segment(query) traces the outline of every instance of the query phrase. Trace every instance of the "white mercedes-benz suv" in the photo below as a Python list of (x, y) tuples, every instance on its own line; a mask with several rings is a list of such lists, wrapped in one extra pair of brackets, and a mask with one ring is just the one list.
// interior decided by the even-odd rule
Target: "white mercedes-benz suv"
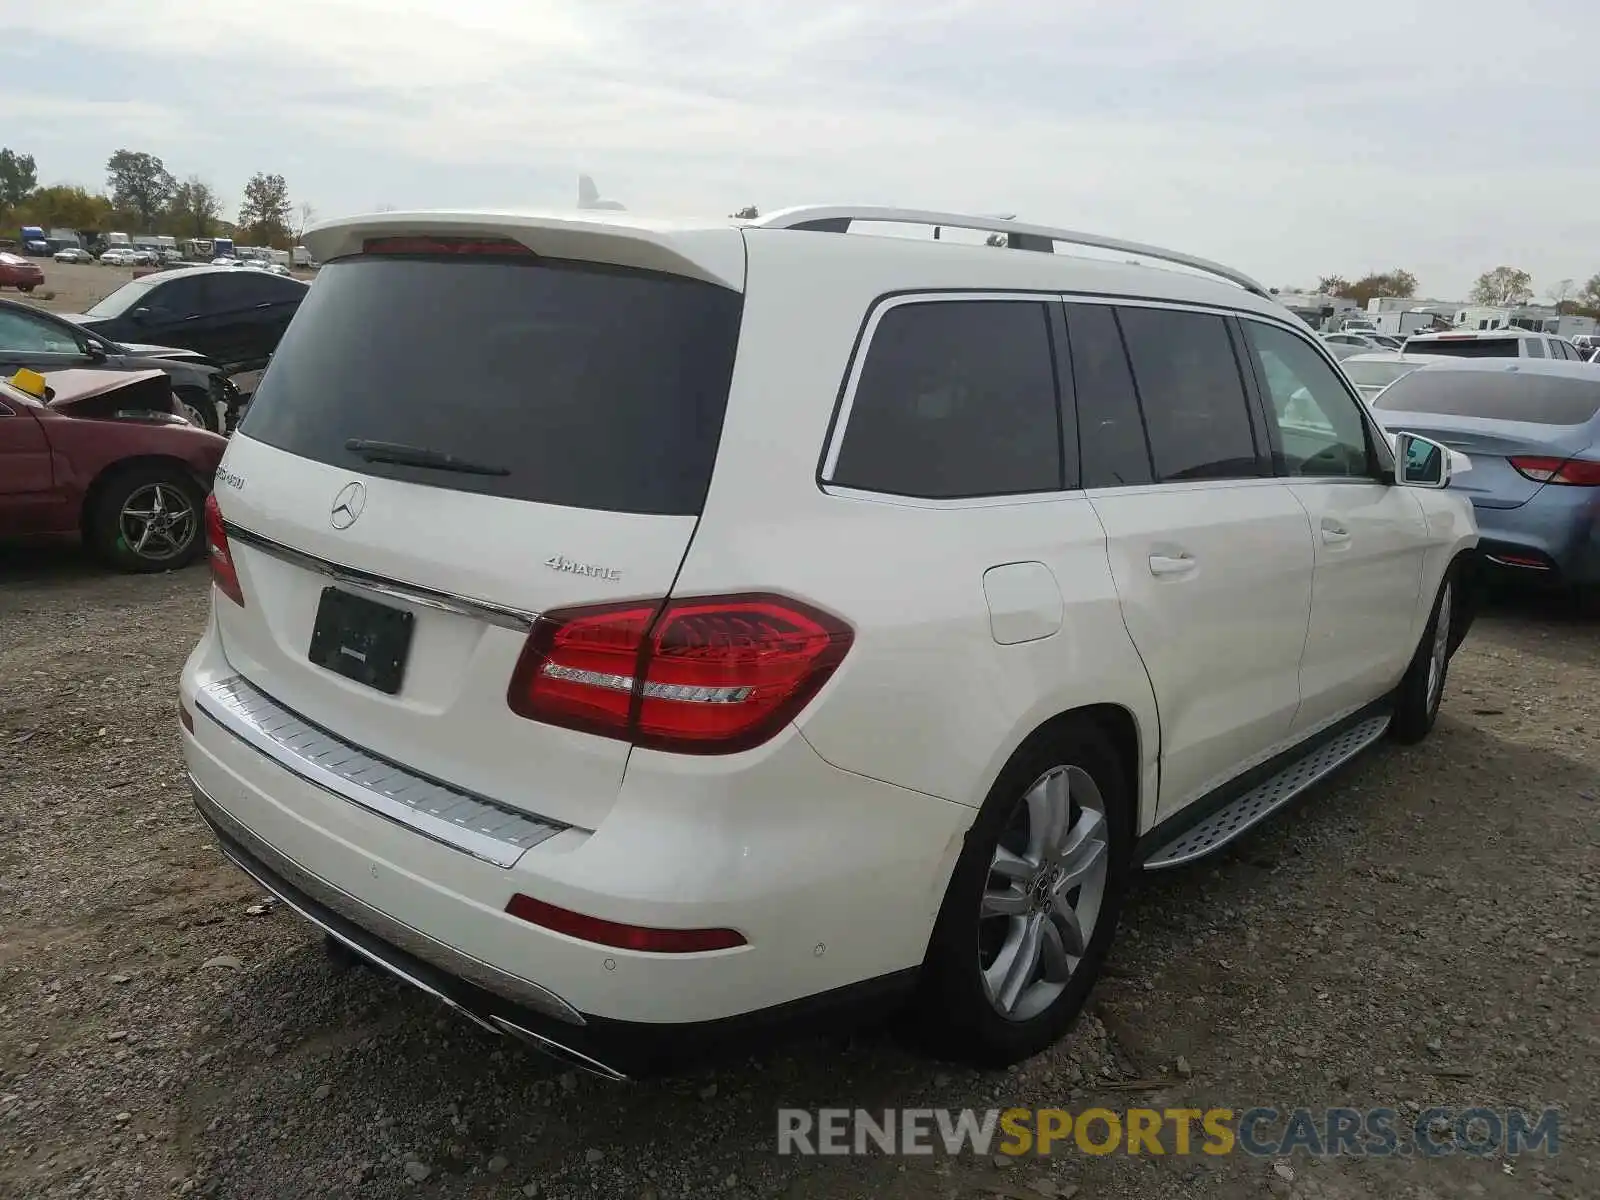
[[(982, 1064), (1012, 1063), (1059, 1038), (1086, 1001), (1136, 873), (1185, 863), (1222, 846), (1385, 734), (1414, 742), (1434, 724), (1451, 655), (1471, 620), (1463, 580), (1478, 538), (1468, 504), (1443, 488), (1461, 457), (1424, 439), (1385, 435), (1316, 337), (1244, 274), (1170, 250), (998, 219), (900, 210), (812, 207), (749, 222), (655, 223), (621, 212), (558, 214), (387, 213), (327, 223), (304, 240), (322, 267), (228, 449), (208, 513), (213, 613), (180, 681), (184, 745), (198, 808), (231, 859), (343, 947), (444, 999), (480, 1024), (612, 1077), (642, 1074), (834, 1011), (907, 1004), (930, 1051)], [(856, 223), (962, 227), (1010, 247), (863, 234)]]

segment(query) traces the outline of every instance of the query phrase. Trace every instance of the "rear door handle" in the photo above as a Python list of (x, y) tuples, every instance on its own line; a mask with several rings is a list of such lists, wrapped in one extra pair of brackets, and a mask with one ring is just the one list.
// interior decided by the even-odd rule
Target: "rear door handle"
[(1350, 533), (1345, 527), (1332, 520), (1324, 519), (1321, 523), (1321, 532), (1324, 543), (1332, 545), (1342, 544), (1350, 541)]
[(1177, 555), (1151, 554), (1149, 558), (1149, 569), (1152, 575), (1158, 577), (1166, 577), (1184, 575), (1193, 571), (1197, 565), (1196, 560), (1187, 554)]

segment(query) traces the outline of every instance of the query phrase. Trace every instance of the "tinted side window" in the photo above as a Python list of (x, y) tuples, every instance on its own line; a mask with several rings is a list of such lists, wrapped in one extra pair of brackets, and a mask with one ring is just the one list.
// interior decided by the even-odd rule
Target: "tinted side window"
[(1148, 445), (1124, 345), (1112, 310), (1109, 306), (1069, 304), (1065, 306), (1076, 407), (1083, 488), (1092, 488), (1148, 484), (1154, 480)]
[(831, 482), (870, 491), (929, 498), (954, 498), (1052, 491), (1065, 487), (1052, 345), (1045, 303), (997, 300), (912, 302), (896, 305), (884, 312), (870, 339)]
[(203, 312), (206, 299), (203, 281), (197, 278), (172, 280), (151, 291), (143, 300), (144, 305), (154, 310), (181, 317)]
[(1267, 473), (1257, 456), (1245, 388), (1223, 318), (1212, 314), (1157, 309), (1121, 308), (1118, 313), (1149, 437), (1156, 479), (1166, 481), (1254, 477)]
[(306, 288), (292, 281), (262, 273), (250, 268), (238, 268), (238, 274), (213, 282), (213, 290), (219, 293), (225, 308), (251, 307), (258, 304), (291, 302), (302, 298)]
[(1544, 340), (1540, 338), (1528, 338), (1524, 339), (1528, 349), (1529, 356), (1535, 358), (1542, 358), (1546, 357), (1546, 350)]

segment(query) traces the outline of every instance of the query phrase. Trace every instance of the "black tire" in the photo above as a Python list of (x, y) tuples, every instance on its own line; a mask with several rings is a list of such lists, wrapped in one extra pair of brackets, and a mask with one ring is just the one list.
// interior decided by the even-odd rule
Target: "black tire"
[[(937, 920), (924, 964), (917, 1003), (918, 1029), (925, 1048), (938, 1057), (986, 1068), (1007, 1066), (1037, 1054), (1061, 1038), (1077, 1019), (1099, 974), (1114, 934), (1131, 873), (1133, 797), (1111, 740), (1092, 720), (1070, 719), (1037, 735), (1016, 752), (999, 776), (966, 837)], [(1010, 922), (1010, 917), (979, 917), (986, 891), (991, 885), (991, 865), (1002, 838), (1014, 845), (1017, 814), (1033, 784), (1061, 767), (1079, 768), (1091, 778), (1103, 803), (1107, 847), (1103, 894), (1087, 944), (1059, 994), (1032, 1015), (1003, 1016), (984, 979), (983, 961), (993, 943), (995, 922)]]
[(203, 390), (191, 387), (174, 388), (174, 394), (184, 409), (186, 414), (198, 419), (201, 427), (213, 433), (223, 432), (221, 415), (211, 397)]
[[(86, 525), (86, 537), (91, 550), (110, 567), (127, 573), (144, 573), (176, 569), (188, 565), (204, 552), (204, 490), (181, 468), (160, 463), (139, 463), (120, 470), (96, 486)], [(127, 516), (126, 510), (148, 511), (153, 509), (153, 492), (159, 488), (164, 512), (175, 513), (180, 499), (188, 512), (185, 520), (172, 520), (142, 549), (126, 535), (141, 524), (139, 518)]]
[(32, 292), (36, 285), (30, 284), (24, 285), (20, 284), (17, 285), (19, 292), (26, 294)]
[[(1454, 635), (1462, 573), (1458, 564), (1453, 564), (1445, 573), (1421, 639), (1410, 664), (1395, 693), (1395, 707), (1389, 730), (1389, 735), (1402, 744), (1414, 744), (1426, 738), (1436, 722), (1447, 678), (1449, 663), (1458, 642)], [(1445, 624), (1442, 661), (1438, 662), (1438, 674), (1436, 680), (1432, 672), (1441, 624)], [(1441, 623), (1442, 610), (1446, 615)]]

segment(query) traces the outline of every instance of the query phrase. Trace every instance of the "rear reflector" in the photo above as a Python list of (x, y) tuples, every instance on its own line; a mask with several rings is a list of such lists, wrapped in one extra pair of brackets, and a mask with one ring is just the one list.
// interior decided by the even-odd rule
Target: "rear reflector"
[(1600, 486), (1600, 461), (1539, 456), (1513, 456), (1508, 460), (1518, 472), (1529, 479), (1549, 484), (1580, 486)]
[(363, 254), (379, 256), (436, 256), (440, 255), (510, 257), (537, 257), (531, 249), (511, 239), (499, 238), (433, 237), (425, 236), (390, 236), (364, 239)]
[(232, 601), (242, 607), (245, 603), (220, 510), (214, 493), (207, 498), (205, 506), (205, 520), (208, 556), (212, 578), (216, 588)]
[(1486, 555), (1489, 561), (1498, 565), (1522, 569), (1543, 570), (1551, 570), (1551, 564), (1542, 559), (1507, 553), (1491, 553)]
[(744, 594), (589, 607), (548, 613), (536, 623), (514, 673), (507, 696), (511, 709), (529, 719), (630, 741), (637, 746), (687, 753), (720, 754), (749, 748), (770, 738), (796, 715), (829, 678), (851, 646), (852, 630), (835, 618), (796, 601), (772, 595)]
[(728, 949), (746, 944), (746, 939), (737, 931), (725, 928), (679, 929), (637, 927), (580, 914), (516, 893), (507, 905), (506, 912), (530, 923), (587, 942), (629, 950), (660, 953), (692, 953)]
[(180, 722), (185, 730), (192, 734), (194, 731), (194, 722), (193, 717), (186, 705), (180, 701), (179, 708)]

